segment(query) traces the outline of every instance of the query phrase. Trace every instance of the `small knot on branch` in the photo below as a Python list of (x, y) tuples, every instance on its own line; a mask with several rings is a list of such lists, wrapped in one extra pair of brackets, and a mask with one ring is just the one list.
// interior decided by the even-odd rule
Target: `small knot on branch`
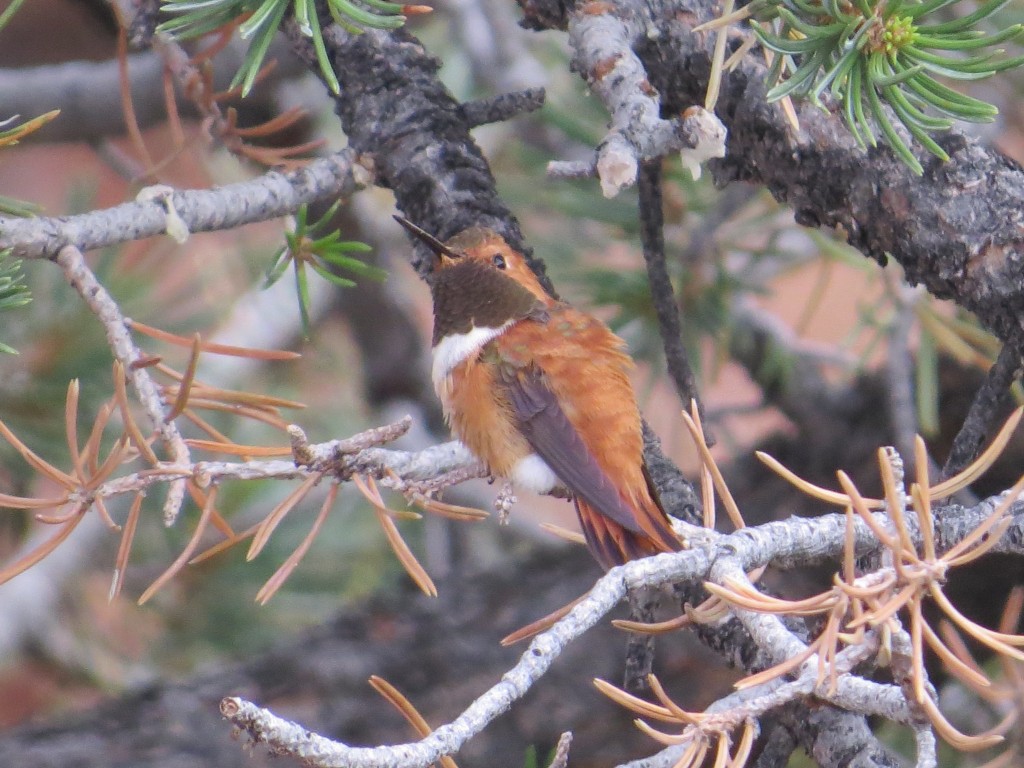
[(723, 123), (711, 112), (699, 106), (693, 106), (685, 110), (679, 123), (679, 131), (686, 144), (680, 151), (680, 156), (683, 166), (687, 168), (695, 180), (701, 177), (701, 167), (708, 159), (725, 157), (726, 151), (727, 130)]
[(292, 455), (295, 465), (301, 467), (307, 467), (313, 464), (316, 458), (310, 444), (307, 436), (302, 428), (297, 425), (291, 423), (287, 428)]
[(490, 98), (464, 102), (459, 108), (462, 118), (470, 128), (482, 125), (503, 122), (520, 115), (538, 110), (543, 106), (546, 96), (545, 88), (537, 87), (503, 94)]

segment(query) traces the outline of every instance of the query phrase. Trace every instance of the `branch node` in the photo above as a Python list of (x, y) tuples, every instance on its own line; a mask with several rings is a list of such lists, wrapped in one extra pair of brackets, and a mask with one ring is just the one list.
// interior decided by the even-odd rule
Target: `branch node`
[(538, 110), (543, 106), (546, 94), (545, 88), (529, 88), (519, 91), (501, 94), (494, 97), (466, 102), (460, 105), (459, 110), (463, 119), (470, 128), (487, 124), (503, 122), (520, 115)]
[(692, 106), (684, 111), (681, 132), (686, 136), (690, 146), (680, 149), (680, 157), (683, 165), (691, 174), (695, 181), (701, 177), (701, 167), (708, 159), (725, 157), (726, 149), (727, 129), (718, 117), (704, 108), (697, 106)]
[(307, 436), (302, 428), (294, 424), (290, 424), (287, 429), (293, 460), (296, 466), (301, 467), (309, 467), (314, 463), (316, 458), (312, 450)]
[(165, 214), (165, 233), (180, 245), (186, 242), (190, 234), (188, 225), (175, 208), (173, 197), (175, 190), (167, 185), (157, 184), (141, 188), (136, 197), (136, 201), (140, 203), (156, 202), (164, 208)]

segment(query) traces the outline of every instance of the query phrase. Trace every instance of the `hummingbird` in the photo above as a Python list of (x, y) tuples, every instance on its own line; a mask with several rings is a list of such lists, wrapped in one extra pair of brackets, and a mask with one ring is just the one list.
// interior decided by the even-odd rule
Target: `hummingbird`
[(432, 381), (454, 434), (496, 475), (542, 495), (561, 490), (571, 494), (586, 544), (605, 570), (633, 559), (683, 548), (661, 505), (644, 460), (640, 411), (628, 374), (635, 364), (624, 351), (625, 343), (600, 320), (550, 296), (522, 255), (493, 230), (474, 226), (442, 242), (401, 216), (394, 218), (434, 253), (429, 281), (433, 300)]

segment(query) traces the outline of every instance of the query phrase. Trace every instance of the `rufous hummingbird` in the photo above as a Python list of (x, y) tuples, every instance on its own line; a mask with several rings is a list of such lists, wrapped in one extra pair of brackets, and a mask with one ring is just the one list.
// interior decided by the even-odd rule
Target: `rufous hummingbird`
[(398, 215), (395, 220), (434, 252), (430, 284), (434, 308), (432, 381), (456, 436), (495, 474), (543, 495), (561, 487), (571, 492), (582, 529), (591, 552), (605, 569), (636, 558), (683, 548), (661, 506), (644, 461), (641, 416), (628, 374), (634, 364), (624, 351), (625, 343), (599, 320), (551, 297), (521, 255), (496, 233), (484, 228), (469, 228), (444, 243)]

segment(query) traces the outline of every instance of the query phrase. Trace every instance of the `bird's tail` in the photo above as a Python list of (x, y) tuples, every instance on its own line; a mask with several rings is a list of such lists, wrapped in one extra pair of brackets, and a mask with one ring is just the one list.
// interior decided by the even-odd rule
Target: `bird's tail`
[(637, 513), (638, 523), (637, 529), (629, 529), (595, 509), (577, 496), (575, 503), (577, 514), (588, 548), (605, 570), (632, 560), (666, 552), (678, 551), (683, 548), (682, 542), (674, 532), (668, 519), (658, 503), (652, 498), (646, 499), (645, 509)]

